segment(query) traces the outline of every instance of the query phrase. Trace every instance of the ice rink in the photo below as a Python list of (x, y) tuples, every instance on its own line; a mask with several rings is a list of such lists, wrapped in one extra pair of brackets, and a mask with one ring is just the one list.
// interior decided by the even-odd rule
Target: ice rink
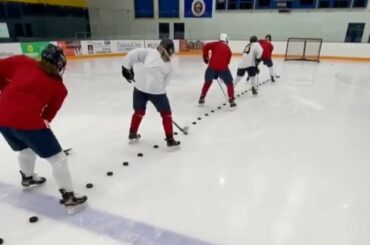
[[(142, 137), (139, 143), (130, 145), (127, 138), (132, 111), (132, 87), (121, 76), (120, 58), (93, 59), (68, 62), (65, 79), (70, 95), (51, 126), (64, 148), (73, 147), (73, 153), (68, 158), (77, 194), (86, 194), (89, 198), (89, 205), (84, 211), (69, 217), (58, 203), (59, 194), (48, 163), (38, 159), (37, 172), (48, 179), (48, 183), (39, 189), (24, 193), (21, 188), (17, 156), (0, 137), (0, 236), (6, 245), (75, 244), (83, 245), (100, 244), (108, 245), (123, 244), (147, 245), (152, 244), (178, 245), (193, 244), (256, 245), (369, 245), (370, 241), (370, 78), (369, 63), (356, 63), (324, 61), (320, 63), (275, 61), (275, 70), (282, 77), (274, 84), (268, 81), (268, 69), (261, 65), (259, 96), (253, 97), (244, 78), (237, 87), (237, 110), (222, 105), (226, 100), (215, 80), (203, 108), (197, 105), (205, 69), (201, 57), (182, 56), (176, 58), (177, 72), (167, 91), (172, 107), (174, 119), (180, 125), (190, 127), (189, 135), (184, 136), (177, 130), (181, 146), (180, 150), (169, 152), (165, 144), (160, 116), (150, 104), (140, 129)], [(234, 76), (239, 57), (234, 57), (230, 66)], [(27, 218), (37, 215), (40, 219), (38, 223), (30, 224)], [(94, 189), (85, 189), (86, 183), (94, 183)], [(108, 177), (106, 171), (113, 171), (115, 175)], [(137, 153), (144, 153), (142, 158), (137, 157)], [(128, 160), (129, 166), (121, 165)]]

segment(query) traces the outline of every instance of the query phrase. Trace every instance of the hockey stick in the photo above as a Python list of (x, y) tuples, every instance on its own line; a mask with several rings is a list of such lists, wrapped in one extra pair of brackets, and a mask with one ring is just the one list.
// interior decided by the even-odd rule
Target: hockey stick
[(228, 97), (225, 92), (223, 88), (219, 78), (218, 77), (217, 81), (220, 88), (226, 99), (228, 99)]
[(182, 128), (182, 127), (178, 125), (175, 121), (172, 121), (173, 124), (185, 135), (187, 135), (189, 130), (189, 127), (186, 126)]

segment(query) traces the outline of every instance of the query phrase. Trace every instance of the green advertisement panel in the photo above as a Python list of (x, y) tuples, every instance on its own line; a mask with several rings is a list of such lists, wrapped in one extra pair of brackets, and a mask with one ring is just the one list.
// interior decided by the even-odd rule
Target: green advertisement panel
[(50, 43), (48, 42), (33, 42), (29, 43), (21, 43), (21, 46), (23, 54), (36, 59), (40, 59), (41, 57), (41, 53), (45, 46), (46, 46)]

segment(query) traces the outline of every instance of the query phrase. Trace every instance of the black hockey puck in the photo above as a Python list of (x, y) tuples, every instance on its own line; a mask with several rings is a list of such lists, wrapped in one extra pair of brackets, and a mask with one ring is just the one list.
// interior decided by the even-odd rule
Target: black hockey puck
[(87, 185), (86, 183), (86, 188), (90, 189), (93, 188), (93, 184), (92, 183), (88, 183)]
[(174, 132), (174, 135), (178, 135), (178, 133), (176, 132)]
[(129, 162), (125, 161), (124, 163), (123, 161), (123, 166), (128, 166), (129, 164)]
[(216, 111), (212, 110), (211, 109), (211, 113), (214, 113)]
[(143, 157), (143, 153), (138, 153), (137, 156), (139, 157)]
[(109, 176), (113, 176), (113, 172), (111, 171), (110, 171), (106, 173), (108, 177)]
[(226, 103), (223, 103), (223, 106), (226, 106)]
[(200, 117), (198, 117), (197, 120), (202, 120), (202, 118)]
[(196, 122), (192, 122), (193, 126), (194, 125), (198, 124)]
[(240, 97), (239, 93), (237, 96), (238, 97)]
[(4, 243), (4, 241), (1, 237), (0, 240), (0, 245)]
[(221, 109), (221, 107), (218, 107), (218, 109)]
[(34, 223), (38, 221), (39, 220), (37, 216), (33, 216), (29, 218), (29, 222), (31, 223)]
[(160, 147), (158, 145), (154, 145), (154, 146), (152, 147), (156, 149)]
[(207, 113), (205, 113), (205, 116), (209, 116), (209, 114)]

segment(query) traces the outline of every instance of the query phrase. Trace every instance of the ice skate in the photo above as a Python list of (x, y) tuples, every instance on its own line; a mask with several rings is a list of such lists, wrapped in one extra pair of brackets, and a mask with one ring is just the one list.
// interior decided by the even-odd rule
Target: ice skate
[(133, 132), (130, 132), (128, 137), (130, 145), (131, 144), (138, 142), (141, 137), (141, 135)]
[(88, 198), (86, 196), (78, 197), (77, 197), (74, 192), (68, 192), (64, 189), (61, 189), (59, 190), (62, 196), (62, 199), (60, 200), (60, 204), (62, 204), (66, 207), (68, 215), (69, 214), (72, 214), (81, 211), (87, 205), (85, 205)]
[(205, 103), (205, 96), (202, 96), (200, 97), (198, 102), (199, 106), (203, 106)]
[(257, 89), (254, 87), (252, 87), (252, 93), (254, 96), (258, 95)]
[(175, 147), (180, 145), (182, 143), (179, 141), (177, 141), (171, 136), (172, 137), (167, 137), (166, 139), (168, 148), (169, 147)]
[(235, 100), (236, 99), (230, 98), (232, 99), (229, 99), (230, 108), (232, 108), (232, 109), (236, 108), (237, 103), (236, 105)]
[(35, 174), (31, 176), (27, 177), (25, 175), (21, 170), (20, 172), (22, 179), (21, 184), (24, 190), (29, 190), (42, 185), (46, 182), (46, 178), (42, 177), (40, 177)]

